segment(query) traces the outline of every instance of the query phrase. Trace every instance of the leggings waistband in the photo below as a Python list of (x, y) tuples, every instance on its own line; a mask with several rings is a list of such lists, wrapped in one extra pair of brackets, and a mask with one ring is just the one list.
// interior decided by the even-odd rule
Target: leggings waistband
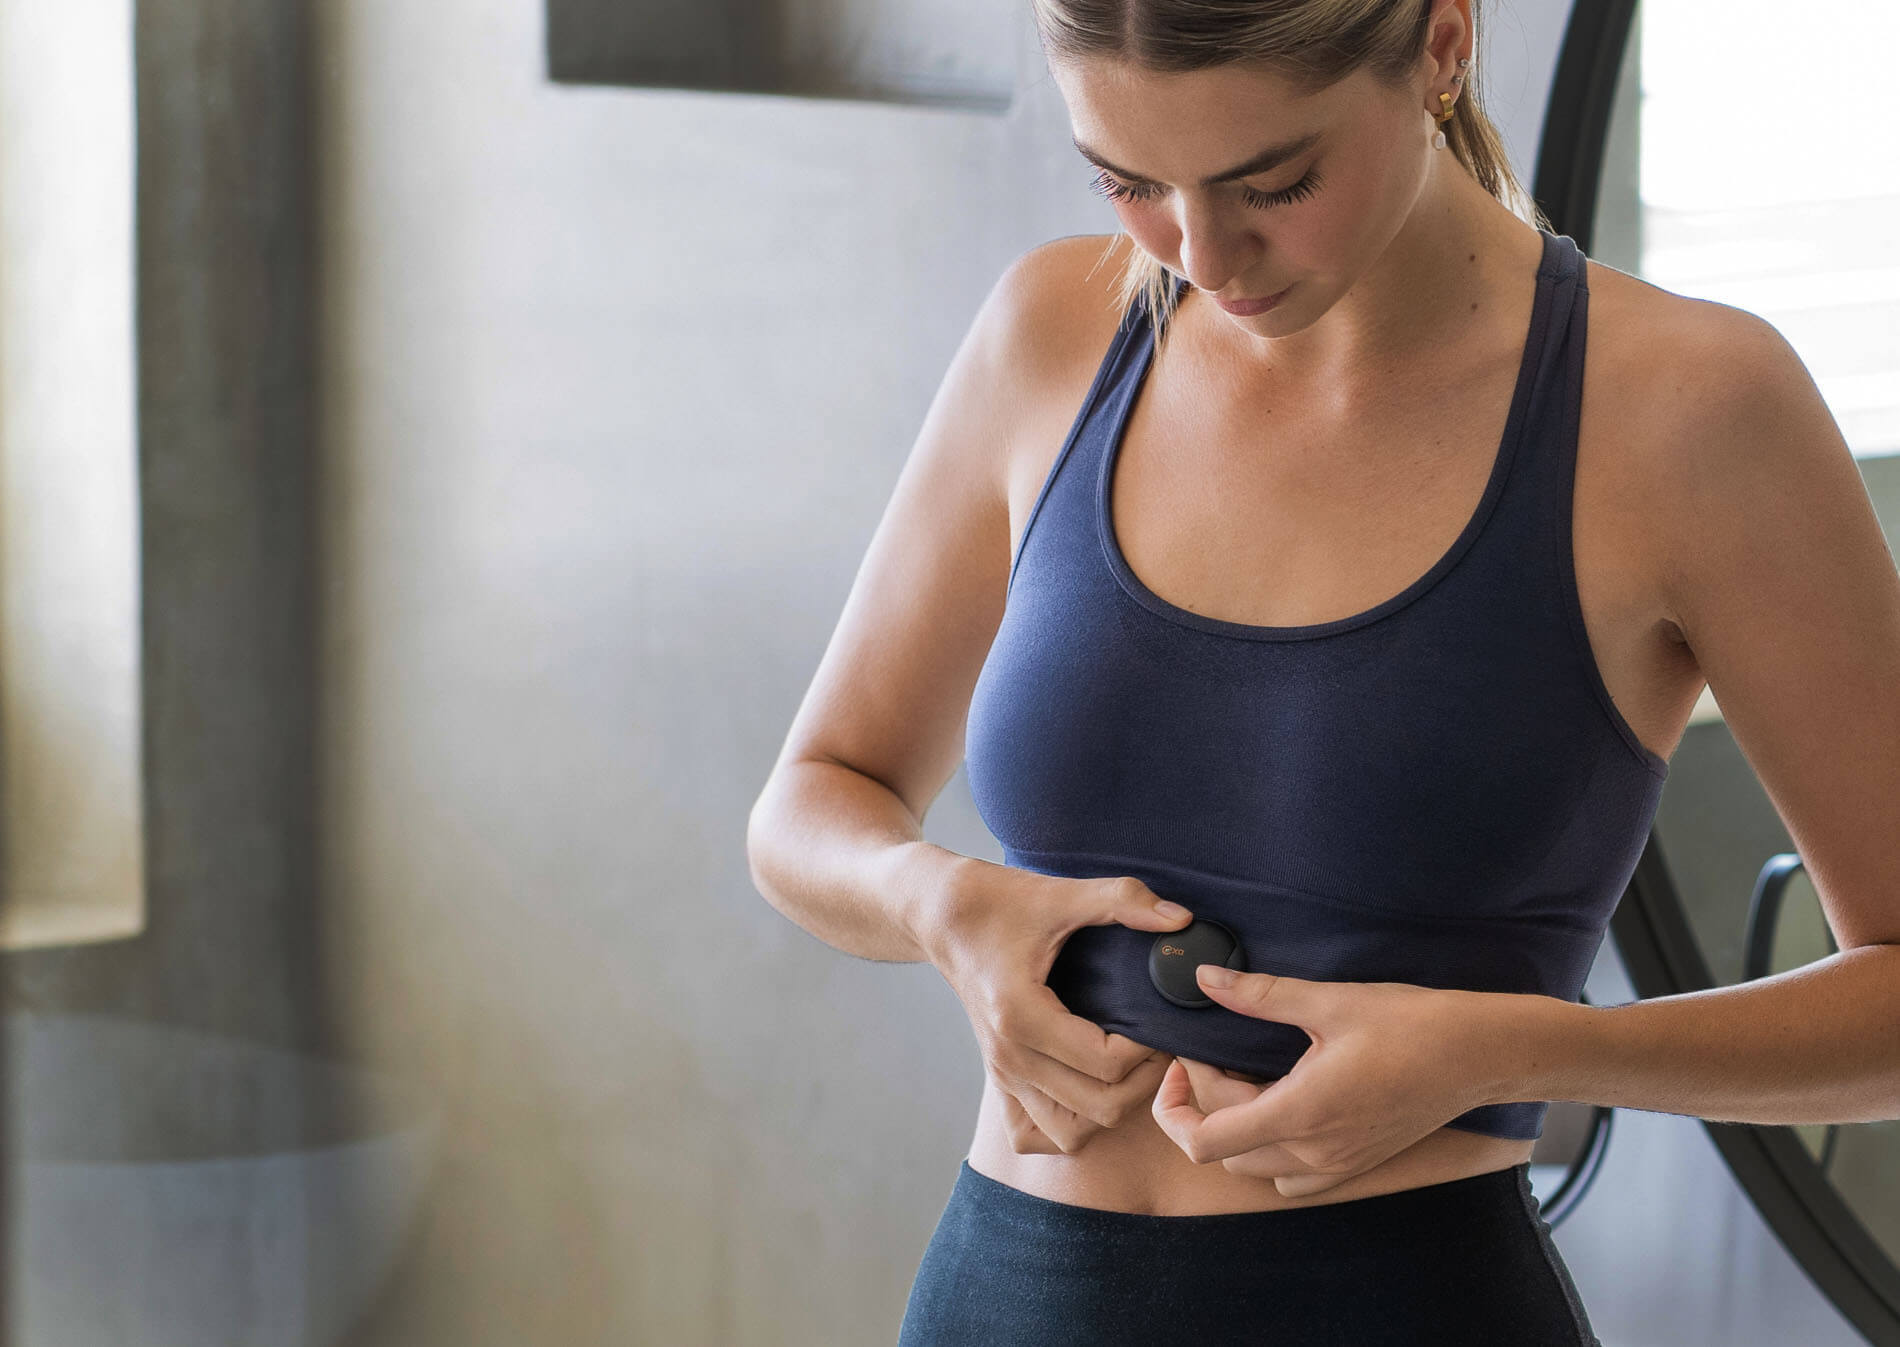
[(1237, 1237), (1286, 1242), (1292, 1249), (1304, 1245), (1324, 1250), (1330, 1241), (1349, 1240), (1355, 1249), (1363, 1249), (1369, 1237), (1406, 1242), (1495, 1217), (1501, 1212), (1517, 1217), (1530, 1193), (1529, 1161), (1456, 1179), (1391, 1192), (1307, 1206), (1232, 1212), (1169, 1215), (1129, 1212), (1071, 1204), (1024, 1191), (975, 1170), (966, 1159), (961, 1162), (955, 1186), (966, 1200), (974, 1200), (1003, 1220), (1052, 1233), (1073, 1232), (1151, 1237), (1158, 1234), (1205, 1235), (1224, 1244)]
[(981, 1174), (964, 1161), (918, 1270), (897, 1347), (1204, 1347), (1208, 1342), (1275, 1341), (1310, 1347), (1462, 1347), (1498, 1343), (1540, 1347), (1600, 1347), (1529, 1185), (1529, 1163), (1420, 1187), (1310, 1206), (1172, 1216), (1098, 1209), (1040, 1197)]

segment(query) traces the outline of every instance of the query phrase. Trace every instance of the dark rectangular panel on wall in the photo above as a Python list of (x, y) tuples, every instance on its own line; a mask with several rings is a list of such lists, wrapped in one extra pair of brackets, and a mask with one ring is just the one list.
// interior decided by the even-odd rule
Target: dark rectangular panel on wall
[(1019, 33), (1025, 20), (1017, 0), (628, 0), (546, 0), (547, 71), (552, 82), (859, 99), (1004, 111), (1012, 100)]

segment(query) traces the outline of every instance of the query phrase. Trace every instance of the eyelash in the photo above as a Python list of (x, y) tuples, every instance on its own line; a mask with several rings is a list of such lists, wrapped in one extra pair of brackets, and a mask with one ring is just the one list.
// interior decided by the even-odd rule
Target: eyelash
[[(1251, 207), (1265, 209), (1298, 201), (1311, 196), (1321, 182), (1320, 176), (1311, 170), (1291, 187), (1272, 193), (1264, 193), (1242, 185), (1243, 200)], [(1125, 184), (1114, 178), (1105, 170), (1100, 170), (1091, 184), (1092, 189), (1109, 200), (1123, 202), (1148, 200), (1157, 188), (1151, 184)]]

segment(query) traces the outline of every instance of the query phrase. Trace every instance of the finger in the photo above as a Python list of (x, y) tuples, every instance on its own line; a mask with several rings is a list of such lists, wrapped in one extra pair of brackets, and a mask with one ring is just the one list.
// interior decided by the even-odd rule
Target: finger
[(1250, 1101), (1260, 1093), (1259, 1087), (1234, 1078), (1221, 1068), (1191, 1059), (1183, 1058), (1192, 1086), (1197, 1107), (1204, 1114), (1211, 1114), (1222, 1108)]
[(1285, 1197), (1305, 1197), (1335, 1187), (1363, 1171), (1356, 1170), (1347, 1174), (1318, 1173), (1283, 1175), (1274, 1177), (1275, 1188)]
[[(1323, 1168), (1291, 1155), (1268, 1171), (1268, 1176), (1273, 1177), (1284, 1196), (1296, 1197), (1324, 1191), (1377, 1168), (1407, 1149), (1411, 1141), (1350, 1155), (1342, 1164), (1334, 1147), (1334, 1156)], [(1230, 1168), (1251, 1156), (1223, 1162)]]
[[(1212, 1163), (1224, 1157), (1207, 1153), (1205, 1139), (1209, 1114), (1204, 1112), (1195, 1091), (1195, 1077), (1199, 1076), (1205, 1085), (1215, 1092), (1223, 1088), (1213, 1082), (1219, 1071), (1204, 1064), (1178, 1058), (1169, 1067), (1150, 1107), (1156, 1122), (1184, 1154), (1197, 1164)], [(1245, 1153), (1254, 1161), (1270, 1161), (1281, 1152), (1277, 1146)], [(1273, 1177), (1282, 1170), (1266, 1168), (1258, 1171), (1258, 1177)], [(1229, 1112), (1235, 1105), (1228, 1105), (1215, 1113)]]
[(1151, 1112), (1157, 1123), (1184, 1153), (1190, 1153), (1189, 1143), (1203, 1117), (1195, 1103), (1191, 1081), (1184, 1059), (1176, 1058), (1170, 1063), (1151, 1104)]
[(1269, 1143), (1219, 1160), (1222, 1167), (1234, 1174), (1253, 1178), (1274, 1179), (1316, 1175), (1319, 1171), (1311, 1161), (1296, 1151), (1295, 1146), (1305, 1147), (1306, 1141)]
[(1188, 1130), (1191, 1143), (1182, 1146), (1199, 1164), (1223, 1160), (1265, 1147), (1281, 1145), (1289, 1138), (1275, 1133), (1272, 1127), (1274, 1109), (1261, 1110), (1261, 1105), (1271, 1092), (1267, 1090), (1252, 1100), (1223, 1107), (1201, 1117)]
[[(1185, 1067), (1179, 1073), (1179, 1092), (1171, 1092), (1170, 1085), (1175, 1073), (1172, 1068), (1154, 1102), (1155, 1119), (1189, 1158), (1201, 1164), (1224, 1160), (1264, 1148), (1283, 1147), (1301, 1135), (1285, 1123), (1288, 1096), (1285, 1076), (1254, 1093), (1254, 1097), (1204, 1112), (1194, 1104), (1190, 1078)], [(1300, 1162), (1288, 1151), (1286, 1161), (1297, 1166)], [(1251, 1092), (1256, 1088), (1228, 1080), (1229, 1085), (1239, 1084)]]
[(1140, 1065), (1121, 1082), (1109, 1087), (1112, 1118), (1109, 1126), (1118, 1126), (1138, 1109), (1144, 1110), (1157, 1089), (1172, 1058), (1165, 1054), (1158, 1054)]
[(1049, 1121), (1051, 1129), (1060, 1129), (1049, 1101), (1031, 1086), (997, 1079), (997, 1089), (1003, 1100), (1006, 1117), (1014, 1119), (1013, 1142), (1020, 1152), (1064, 1154), (1064, 1148), (1050, 1130), (1044, 1128), (1038, 1118)]
[(1325, 985), (1294, 977), (1261, 972), (1236, 974), (1230, 986), (1218, 986), (1206, 980), (1201, 972), (1218, 965), (1202, 964), (1196, 967), (1197, 985), (1204, 993), (1224, 1007), (1255, 1018), (1294, 1025), (1303, 1029), (1317, 1042), (1323, 1037), (1316, 1019), (1328, 1004), (1316, 991), (1322, 992)]
[(1099, 1082), (1115, 1083), (1156, 1050), (1071, 1012), (1044, 982), (1023, 982), (1005, 987), (996, 994), (999, 1008), (992, 1017), (992, 1031), (1006, 1041), (1031, 1049)]
[(1138, 930), (1158, 932), (1179, 929), (1194, 920), (1192, 913), (1180, 904), (1161, 899), (1149, 886), (1133, 876), (1114, 876), (1090, 883), (1089, 890), (1095, 901), (1094, 912), (1084, 918), (1081, 924), (1091, 925), (1121, 924)]
[(1247, 1103), (1258, 1097), (1265, 1082), (1254, 1084), (1226, 1069), (1193, 1059), (1180, 1058), (1187, 1070), (1196, 1108), (1205, 1116), (1210, 1116), (1223, 1109)]
[[(1244, 1177), (1272, 1180), (1313, 1175), (1316, 1171), (1282, 1145), (1268, 1145), (1217, 1162), (1228, 1172)], [(1296, 1195), (1282, 1190), (1284, 1196)]]
[(1080, 1150), (1091, 1136), (1101, 1129), (1100, 1125), (1067, 1108), (1032, 1085), (1021, 1082), (1011, 1082), (1008, 1092), (1016, 1094), (1019, 1105), (1041, 1133), (1050, 1139), (1062, 1154), (1073, 1154)]
[(999, 1083), (996, 1091), (999, 1097), (1006, 1130), (1015, 1153), (1061, 1154), (1063, 1149), (1036, 1125), (1016, 1095)]
[(1052, 1101), (1104, 1128), (1118, 1125), (1134, 1102), (1146, 1100), (1154, 1089), (1166, 1064), (1153, 1051), (1132, 1071), (1118, 1082), (1106, 1083), (1079, 1072), (1041, 1054), (1004, 1042), (997, 1044), (994, 1053), (997, 1069), (1013, 1081), (1033, 1087)]

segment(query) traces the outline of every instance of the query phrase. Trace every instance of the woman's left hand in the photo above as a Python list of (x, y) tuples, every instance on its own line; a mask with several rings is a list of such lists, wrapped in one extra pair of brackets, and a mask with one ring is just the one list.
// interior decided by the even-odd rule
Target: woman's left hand
[(1287, 1075), (1263, 1085), (1251, 1084), (1212, 1066), (1175, 1056), (1155, 1096), (1151, 1110), (1163, 1131), (1199, 1165), (1217, 1160), (1232, 1173), (1272, 1179), (1283, 1196), (1299, 1197), (1325, 1190), (1378, 1165), (1467, 1110), (1491, 1101), (1496, 1039), (1486, 1026), (1499, 998), (1491, 994), (1387, 982), (1322, 982), (1264, 973), (1240, 973), (1228, 988), (1197, 979), (1204, 993), (1233, 1012), (1300, 1027), (1313, 1042)]

